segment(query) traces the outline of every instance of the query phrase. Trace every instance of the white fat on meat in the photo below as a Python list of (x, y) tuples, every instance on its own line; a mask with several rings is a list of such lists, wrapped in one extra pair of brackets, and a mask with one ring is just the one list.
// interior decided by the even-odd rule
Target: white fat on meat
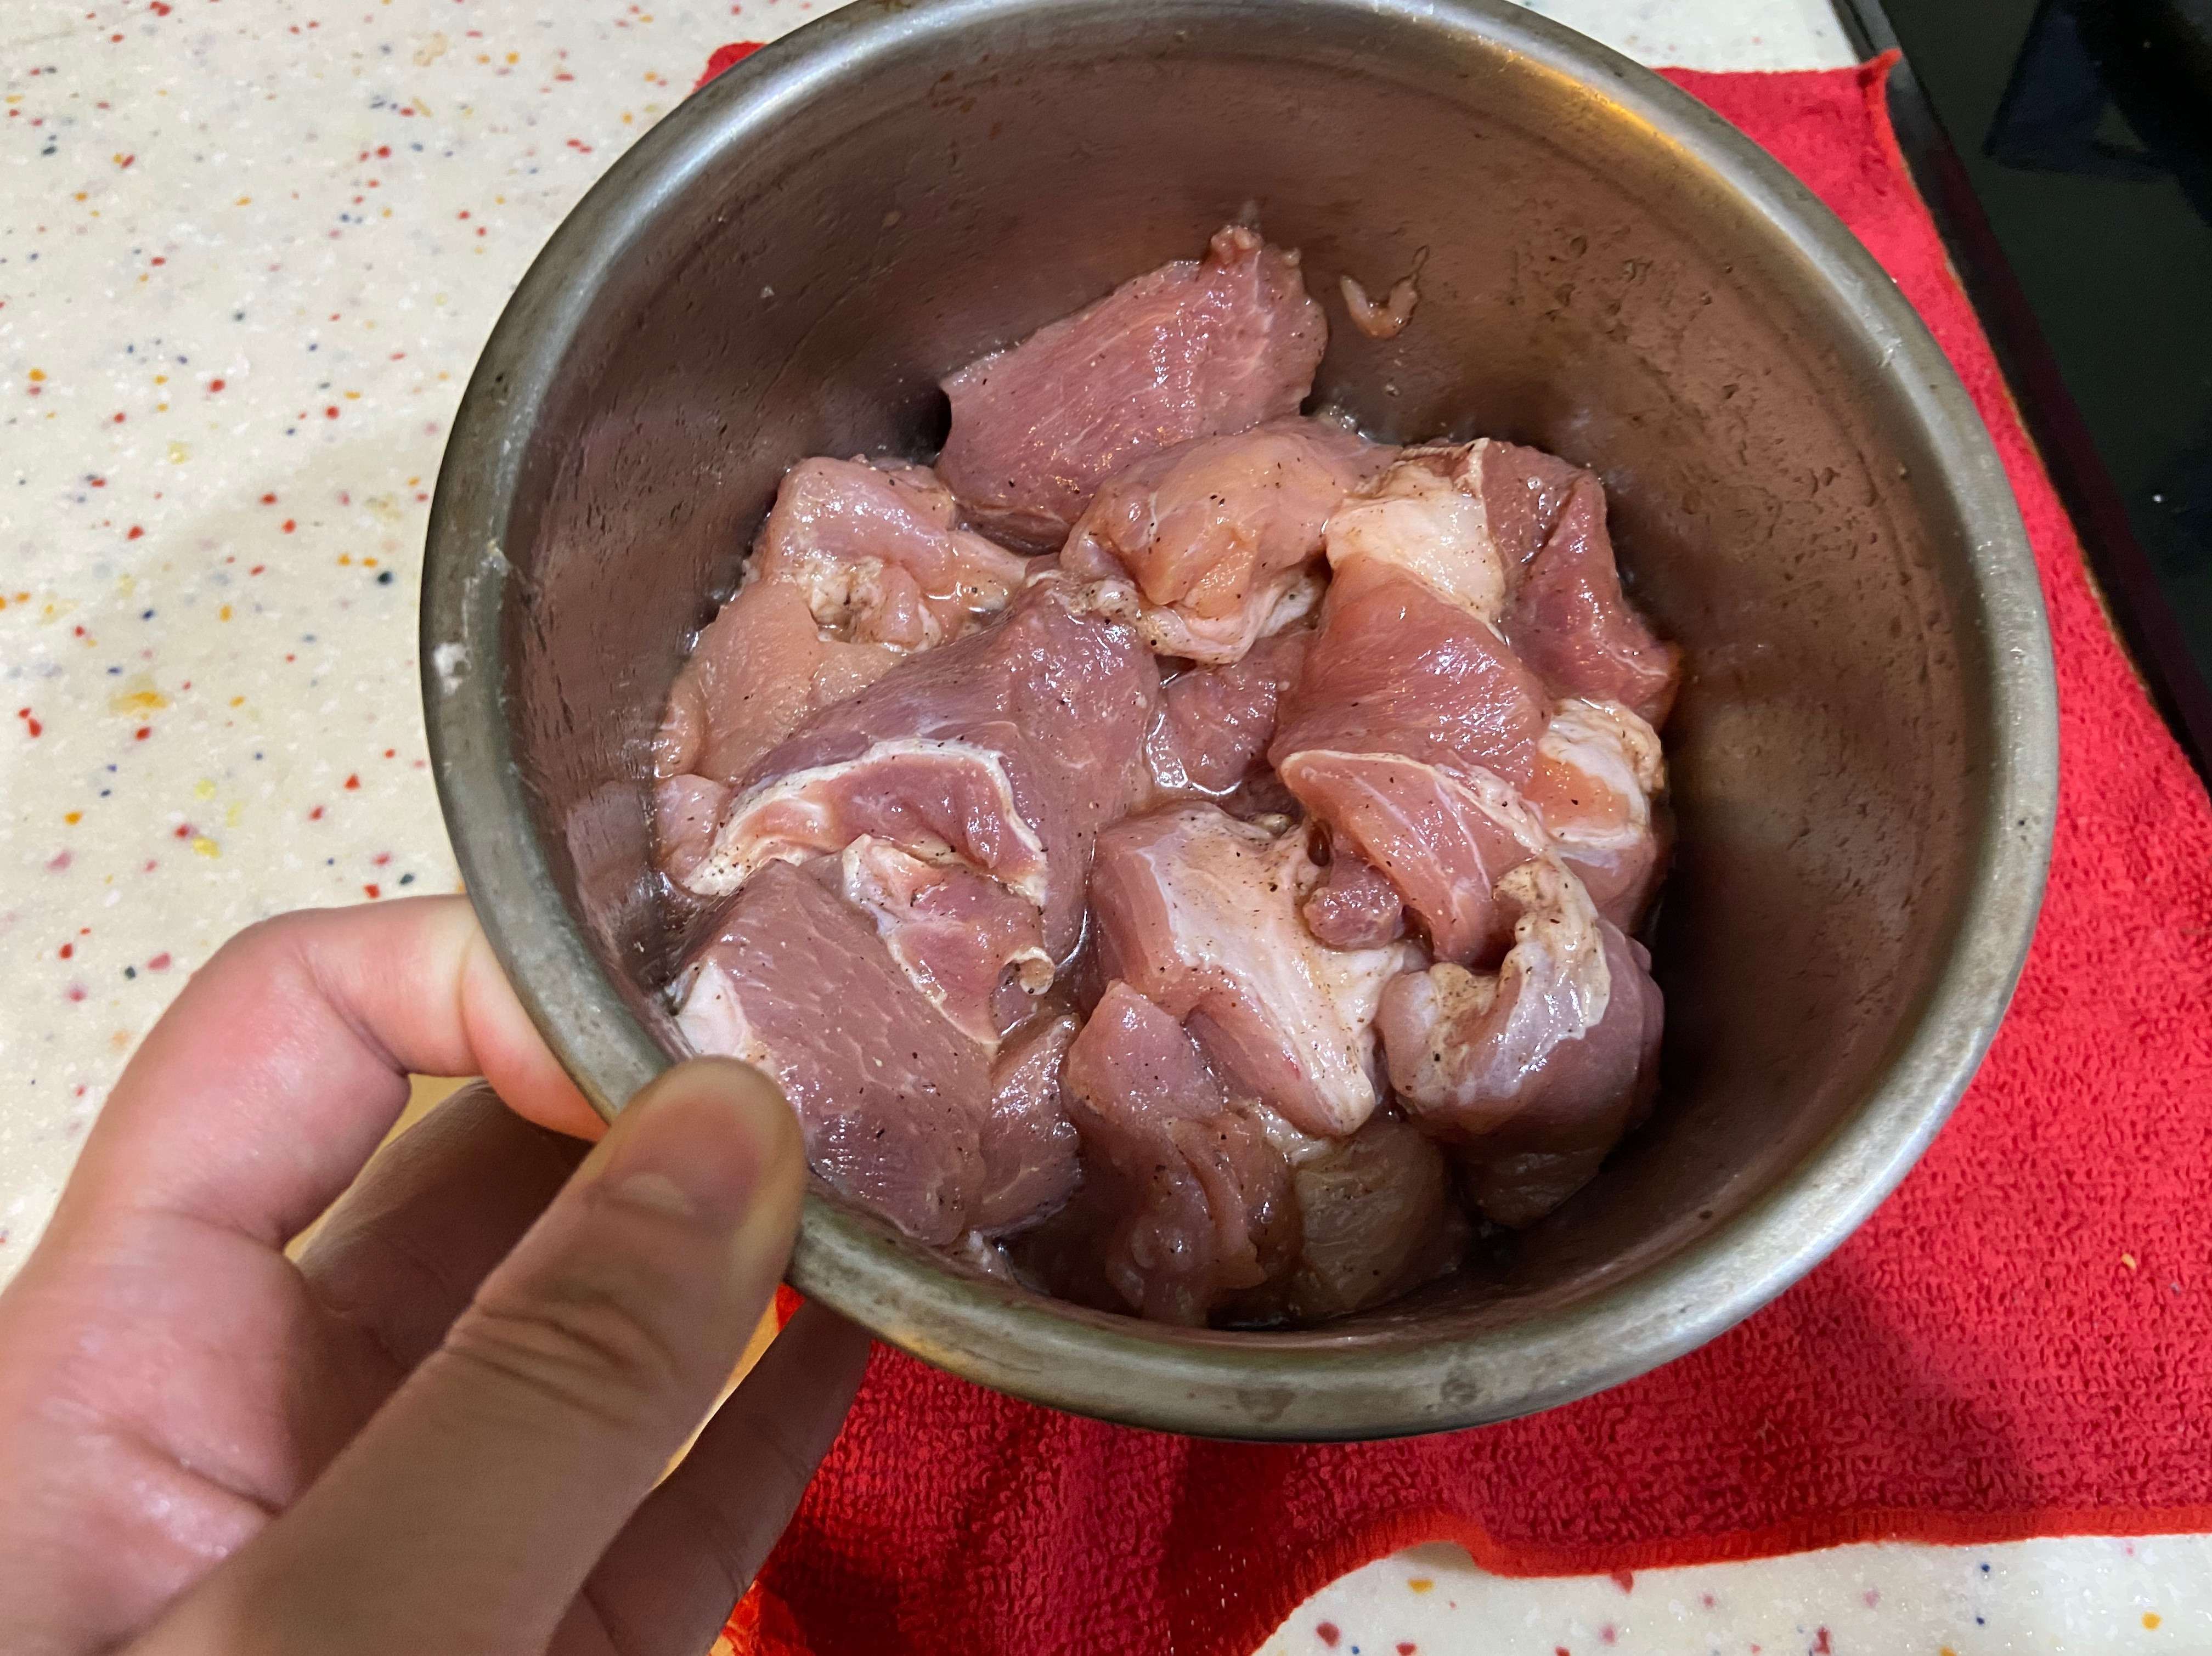
[[(654, 743), (654, 776), (664, 781), (692, 776), (730, 786), (811, 715), (856, 695), (907, 656), (951, 641), (1004, 609), (1029, 576), (1028, 561), (958, 525), (953, 497), (927, 466), (812, 458), (799, 463), (783, 477), (738, 591), (700, 634), (672, 689)], [(697, 847), (683, 835), (679, 798), (662, 802), (663, 863), (679, 882), (696, 862)]]
[(1480, 1133), (1485, 1104), (1509, 1105), (1562, 1043), (1580, 1040), (1601, 1023), (1611, 1001), (1612, 978), (1598, 917), (1580, 883), (1555, 863), (1533, 858), (1509, 871), (1498, 883), (1500, 897), (1521, 907), (1513, 946), (1496, 974), (1479, 974), (1445, 962), (1407, 980), (1401, 993), (1437, 1036), (1408, 1064), (1393, 1065), (1393, 1079), (1402, 1101), (1415, 1113), (1450, 1108), (1462, 1133)]
[(838, 858), (839, 886), (844, 898), (872, 918), (893, 960), (939, 1010), (969, 1037), (995, 1049), (1001, 1035), (1025, 1016), (1034, 998), (1052, 987), (1055, 964), (1042, 946), (1039, 906), (945, 852), (927, 858), (865, 834), (848, 844)]
[(847, 461), (817, 458), (802, 461), (786, 475), (764, 528), (748, 579), (790, 585), (800, 591), (824, 637), (909, 652), (940, 645), (1003, 608), (1028, 576), (1027, 560), (957, 525), (957, 507), (951, 493), (927, 467), (858, 458)]
[(1109, 480), (1073, 529), (1058, 561), (1064, 573), (1091, 584), (1085, 600), (1093, 609), (1131, 623), (1158, 654), (1213, 665), (1236, 662), (1259, 640), (1311, 612), (1320, 598), (1319, 561), (1325, 525), (1349, 491), (1379, 473), (1393, 452), (1330, 421), (1289, 418), (1230, 436), (1203, 438), (1151, 455)]
[(763, 1070), (772, 1070), (772, 1054), (755, 1033), (731, 972), (723, 962), (710, 957), (696, 961), (672, 980), (667, 992), (678, 1030), (695, 1052), (734, 1058)]
[(1648, 799), (1662, 791), (1666, 780), (1663, 752), (1659, 736), (1648, 722), (1620, 703), (1570, 698), (1560, 702), (1539, 743), (1540, 753), (1606, 782), (1613, 792), (1623, 798), (1640, 796)]
[[(974, 743), (915, 737), (884, 739), (853, 760), (805, 768), (759, 783), (732, 804), (706, 854), (683, 883), (702, 895), (727, 895), (771, 861), (799, 862), (839, 852), (863, 834), (874, 834), (919, 858), (957, 857), (1042, 908), (1046, 895), (1046, 855), (1042, 839), (1018, 809), (1003, 754)], [(926, 792), (935, 810), (917, 808), (920, 792), (901, 792), (881, 785), (904, 768), (927, 767), (939, 785)]]
[(1357, 279), (1347, 274), (1340, 278), (1340, 291), (1351, 320), (1361, 333), (1375, 340), (1394, 339), (1409, 324), (1419, 299), (1415, 276), (1409, 276), (1396, 282), (1380, 301), (1370, 297)]
[(927, 859), (950, 852), (1037, 904), (1044, 914), (1044, 945), (1063, 961), (1079, 942), (1091, 836), (1149, 790), (1144, 740), (1159, 710), (1159, 668), (1131, 629), (1070, 610), (1063, 579), (1027, 585), (998, 622), (938, 649), (909, 658), (856, 698), (819, 713), (756, 766), (696, 879), (739, 882), (766, 857), (836, 852), (864, 833)]
[(980, 1142), (988, 1075), (988, 1055), (946, 1022), (893, 965), (870, 922), (811, 873), (779, 864), (764, 870), (704, 926), (673, 989), (678, 1028), (695, 1052), (738, 1058), (774, 1077), (799, 1119), (813, 1168), (838, 1190), (921, 1240), (943, 1244), (975, 1224), (977, 1199), (987, 1174)]
[(1364, 558), (1401, 568), (1442, 599), (1493, 628), (1507, 602), (1509, 571), (1492, 536), (1481, 485), (1482, 440), (1463, 447), (1425, 446), (1407, 450), (1380, 477), (1339, 506), (1329, 519), (1324, 534), (1326, 555), (1333, 571)]
[(1583, 880), (1600, 913), (1626, 931), (1635, 927), (1657, 878), (1662, 855), (1652, 804), (1665, 789), (1666, 772), (1660, 738), (1646, 720), (1620, 703), (1569, 698), (1559, 702), (1537, 744), (1537, 763), (1525, 794), (1556, 845), (1561, 859)]
[(1133, 628), (1155, 654), (1206, 664), (1232, 664), (1240, 660), (1258, 644), (1300, 623), (1317, 610), (1327, 591), (1327, 580), (1316, 572), (1300, 570), (1282, 581), (1266, 607), (1255, 610), (1232, 631), (1215, 630), (1203, 636), (1178, 610), (1147, 605), (1135, 585), (1125, 579), (1109, 576), (1086, 583), (1071, 600), (1079, 611), (1122, 622)]

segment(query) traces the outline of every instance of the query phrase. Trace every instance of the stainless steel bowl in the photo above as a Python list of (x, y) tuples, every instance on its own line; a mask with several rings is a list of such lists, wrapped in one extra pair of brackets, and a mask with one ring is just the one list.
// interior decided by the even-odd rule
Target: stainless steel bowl
[[(939, 375), (1168, 258), (1188, 255), (1250, 203), (1339, 318), (1321, 390), (1385, 434), (1490, 432), (1544, 446), (1601, 470), (1633, 590), (1689, 659), (1669, 738), (1680, 841), (1656, 949), (1670, 1010), (1662, 1107), (1592, 1186), (1498, 1260), (1380, 1312), (1307, 1333), (1186, 1331), (1093, 1313), (969, 1277), (820, 1195), (807, 1204), (792, 1281), (923, 1360), (1026, 1398), (1156, 1429), (1248, 1437), (1355, 1438), (1466, 1427), (1558, 1404), (1631, 1377), (1706, 1341), (1776, 1295), (1833, 1248), (1900, 1180), (1959, 1098), (2008, 1003), (2039, 907), (2055, 800), (2056, 714), (2047, 634), (2033, 564), (2005, 479), (1970, 402), (1925, 331), (1867, 252), (1783, 169), (1689, 97), (1595, 44), (1494, 0), (864, 0), (766, 49), (683, 106), (617, 165), (561, 227), (512, 299), (463, 401), (432, 510), (422, 636), (428, 733), (448, 822), (480, 913), (538, 1024), (597, 1106), (611, 1113), (663, 1065), (670, 925), (647, 874), (647, 743), (687, 634), (729, 589), (782, 469), (810, 453), (925, 449), (942, 435)], [(1378, 291), (1424, 258), (1414, 323), (1390, 344), (1341, 326), (1340, 273)]]

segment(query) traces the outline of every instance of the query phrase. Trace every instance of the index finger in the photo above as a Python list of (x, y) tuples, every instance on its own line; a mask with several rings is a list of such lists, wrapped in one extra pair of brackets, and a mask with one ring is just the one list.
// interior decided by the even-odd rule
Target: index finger
[(366, 1161), (405, 1105), (410, 1075), (484, 1076), (510, 1107), (544, 1126), (594, 1138), (604, 1126), (545, 1046), (503, 977), (465, 897), (431, 897), (287, 914), (241, 932), (200, 970), (142, 1044), (101, 1112), (55, 1220), (58, 1229), (113, 1204), (177, 1213), (280, 1246), (330, 1204)]

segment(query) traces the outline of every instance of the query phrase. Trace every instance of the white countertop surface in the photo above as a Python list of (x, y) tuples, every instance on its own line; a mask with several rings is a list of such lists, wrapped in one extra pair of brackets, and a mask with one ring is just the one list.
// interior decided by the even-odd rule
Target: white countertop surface
[[(0, 17), (0, 1281), (36, 1240), (87, 1126), (132, 1047), (193, 968), (244, 923), (279, 910), (456, 886), (426, 764), (416, 690), (415, 600), (429, 488), (461, 386), (507, 293), (558, 220), (624, 147), (684, 96), (714, 45), (784, 33), (818, 9), (810, 0), (610, 0), (584, 7), (513, 0), (8, 0)], [(1508, 1582), (1482, 1574), (1454, 1549), (1421, 1549), (1347, 1576), (1289, 1619), (1267, 1651), (1574, 1653), (2212, 1651), (2212, 1544), (2056, 1540), (1975, 1550), (1884, 1545), (1635, 1577)], [(1534, 8), (1651, 64), (1738, 70), (1833, 66), (1850, 57), (1826, 0), (1539, 0)]]

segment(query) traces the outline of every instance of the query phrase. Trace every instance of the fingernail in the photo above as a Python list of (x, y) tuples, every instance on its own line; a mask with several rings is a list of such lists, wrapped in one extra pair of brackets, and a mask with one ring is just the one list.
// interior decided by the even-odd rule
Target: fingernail
[(725, 1060), (697, 1060), (673, 1070), (636, 1095), (610, 1131), (599, 1184), (605, 1198), (720, 1229), (735, 1229), (750, 1208), (769, 1164), (780, 1156), (790, 1130), (780, 1118), (788, 1109), (770, 1083), (750, 1068)]

